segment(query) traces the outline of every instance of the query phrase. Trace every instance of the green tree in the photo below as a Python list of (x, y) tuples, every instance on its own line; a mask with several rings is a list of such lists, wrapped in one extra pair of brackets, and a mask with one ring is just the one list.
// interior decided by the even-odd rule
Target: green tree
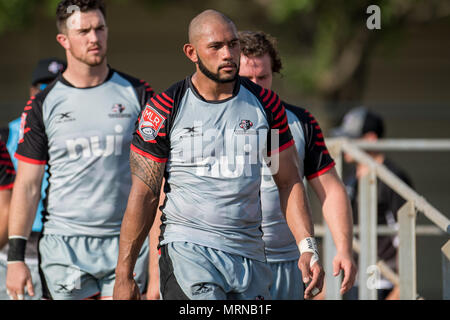
[[(393, 49), (401, 43), (403, 32), (409, 25), (426, 23), (450, 16), (450, 1), (435, 0), (295, 0), (253, 0), (264, 7), (269, 18), (275, 23), (285, 26), (285, 30), (292, 30), (297, 43), (290, 43), (301, 48), (302, 54), (288, 57), (287, 61), (287, 76), (301, 86), (303, 90), (328, 102), (333, 103), (359, 101), (363, 92), (367, 71), (368, 62), (375, 47), (381, 42), (388, 43), (389, 47)], [(381, 9), (381, 30), (368, 30), (366, 22), (370, 15), (366, 11), (369, 6), (375, 4)]]

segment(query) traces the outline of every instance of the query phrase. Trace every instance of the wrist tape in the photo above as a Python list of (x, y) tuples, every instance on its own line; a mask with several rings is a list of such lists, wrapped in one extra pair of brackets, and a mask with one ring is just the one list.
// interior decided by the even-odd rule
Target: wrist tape
[(307, 237), (299, 242), (298, 247), (301, 255), (302, 253), (308, 252), (313, 253), (313, 255), (310, 261), (310, 267), (319, 260), (319, 257), (317, 245), (315, 238), (311, 237)]
[(8, 240), (9, 247), (8, 252), (7, 261), (8, 263), (12, 262), (23, 261), (25, 260), (25, 252), (27, 240), (27, 238), (22, 236), (11, 236)]

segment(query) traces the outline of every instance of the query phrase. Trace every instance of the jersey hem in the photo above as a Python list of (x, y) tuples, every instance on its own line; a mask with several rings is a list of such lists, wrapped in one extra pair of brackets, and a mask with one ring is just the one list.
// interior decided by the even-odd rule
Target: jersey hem
[(21, 155), (16, 152), (14, 156), (17, 159), (21, 161), (27, 162), (27, 163), (39, 165), (45, 164), (48, 162), (45, 160), (40, 160), (29, 158), (25, 156)]
[(161, 163), (166, 163), (168, 159), (166, 158), (159, 158), (148, 153), (143, 151), (132, 144), (131, 143), (130, 149), (135, 152), (141, 155), (154, 161)]
[(310, 175), (305, 178), (308, 180), (310, 180), (319, 176), (325, 173), (331, 169), (335, 166), (335, 162), (334, 161), (328, 165), (324, 168), (315, 173)]
[(0, 186), (0, 190), (8, 190), (13, 188), (14, 184), (15, 183), (11, 183), (11, 184)]

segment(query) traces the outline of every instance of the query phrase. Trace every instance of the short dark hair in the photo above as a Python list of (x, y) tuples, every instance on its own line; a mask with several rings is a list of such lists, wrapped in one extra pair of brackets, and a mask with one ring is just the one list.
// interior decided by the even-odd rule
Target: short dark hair
[(279, 73), (282, 68), (282, 64), (278, 52), (276, 48), (276, 39), (270, 35), (265, 33), (261, 31), (253, 32), (255, 31), (239, 31), (238, 34), (240, 42), (241, 48), (241, 53), (248, 57), (260, 57), (268, 53), (271, 59), (272, 71), (273, 72)]
[(70, 6), (74, 6), (78, 7), (80, 12), (85, 12), (93, 10), (100, 10), (106, 20), (106, 10), (105, 5), (103, 0), (61, 0), (56, 9), (57, 27), (59, 32), (63, 32), (65, 23), (70, 16), (76, 11), (74, 10), (70, 10)]

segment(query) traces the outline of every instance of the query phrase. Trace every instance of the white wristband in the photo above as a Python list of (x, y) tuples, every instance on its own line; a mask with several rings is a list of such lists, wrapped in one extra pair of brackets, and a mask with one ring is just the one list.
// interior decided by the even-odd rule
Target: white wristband
[(319, 260), (319, 257), (317, 245), (315, 238), (311, 237), (307, 237), (299, 242), (298, 247), (301, 255), (302, 253), (308, 252), (313, 253), (313, 255), (310, 261), (310, 267)]

